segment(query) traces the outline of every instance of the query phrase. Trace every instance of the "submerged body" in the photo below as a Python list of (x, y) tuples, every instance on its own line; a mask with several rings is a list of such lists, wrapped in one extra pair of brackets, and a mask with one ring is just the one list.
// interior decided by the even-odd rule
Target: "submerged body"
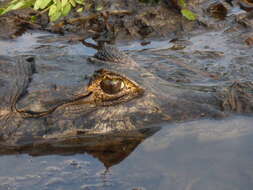
[(91, 76), (89, 82), (76, 88), (60, 88), (56, 85), (45, 90), (36, 90), (36, 85), (32, 83), (36, 78), (37, 70), (34, 58), (24, 56), (19, 58), (17, 63), (10, 67), (10, 72), (15, 73), (15, 81), (3, 80), (1, 87), (1, 96), (0, 119), (1, 127), (0, 131), (1, 139), (1, 144), (12, 145), (25, 145), (37, 142), (46, 142), (54, 139), (58, 140), (79, 136), (93, 134), (104, 134), (114, 132), (120, 132), (125, 133), (132, 130), (159, 126), (162, 122), (183, 121), (202, 118), (204, 117), (217, 118), (226, 116), (230, 111), (251, 113), (253, 110), (252, 93), (253, 85), (251, 82), (235, 83), (216, 89), (208, 88), (210, 91), (205, 88), (198, 88), (191, 86), (185, 86), (163, 80), (141, 67), (127, 55), (113, 47), (106, 46), (96, 52), (98, 53), (89, 61), (97, 64), (96, 65), (93, 76)]

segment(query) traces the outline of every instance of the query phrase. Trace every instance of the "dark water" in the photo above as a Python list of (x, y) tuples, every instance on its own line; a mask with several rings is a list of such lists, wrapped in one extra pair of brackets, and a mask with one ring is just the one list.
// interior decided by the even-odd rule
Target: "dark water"
[[(26, 154), (0, 155), (0, 190), (42, 190), (59, 190), (80, 189), (91, 190), (95, 189), (122, 190), (128, 189), (187, 190), (245, 190), (253, 188), (253, 118), (244, 116), (234, 116), (223, 120), (202, 120), (162, 126), (162, 129), (150, 137), (144, 140), (141, 144), (137, 143), (133, 145), (116, 147), (122, 152), (118, 157), (106, 152), (100, 152), (99, 157), (95, 152), (73, 154), (69, 152), (64, 155), (55, 155), (33, 156)], [(174, 73), (177, 66), (168, 64), (167, 58), (171, 59), (178, 58), (189, 61), (198, 68), (208, 67), (209, 71), (223, 73), (223, 83), (232, 79), (252, 79), (252, 48), (245, 51), (246, 47), (242, 45), (234, 51), (231, 47), (235, 47), (230, 38), (225, 38), (222, 33), (211, 33), (205, 36), (201, 35), (188, 40), (185, 49), (178, 51), (169, 51), (173, 45), (167, 41), (153, 42), (149, 46), (141, 47), (138, 42), (120, 47), (131, 53), (136, 60), (152, 72), (167, 80), (174, 80), (181, 77), (180, 73)], [(58, 56), (80, 57), (80, 60), (94, 54), (94, 50), (86, 48), (79, 44), (70, 45), (62, 42), (48, 43), (37, 40), (44, 40), (48, 34), (34, 34), (27, 33), (14, 41), (0, 41), (0, 55), (9, 55), (32, 54), (40, 56), (39, 60), (51, 60)], [(217, 81), (196, 77), (192, 84), (215, 85)], [(66, 66), (77, 72), (82, 72), (77, 65)], [(186, 80), (196, 75), (194, 72), (191, 76), (183, 76)], [(238, 67), (242, 68), (239, 75), (236, 71)], [(75, 82), (67, 81), (71, 85)], [(243, 61), (244, 65), (238, 64)], [(169, 79), (168, 76), (175, 76)], [(211, 43), (207, 41), (213, 39)]]

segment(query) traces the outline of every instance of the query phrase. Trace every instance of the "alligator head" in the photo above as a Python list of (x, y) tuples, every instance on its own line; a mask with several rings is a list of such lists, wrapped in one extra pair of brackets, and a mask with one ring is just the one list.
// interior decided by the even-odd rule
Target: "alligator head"
[(60, 140), (90, 134), (103, 134), (113, 132), (122, 132), (125, 136), (128, 131), (145, 128), (149, 128), (157, 122), (163, 119), (167, 120), (166, 115), (159, 109), (159, 105), (154, 100), (154, 95), (144, 90), (144, 88), (132, 78), (122, 74), (124, 72), (119, 72), (109, 68), (110, 64), (101, 66), (102, 68), (107, 67), (107, 69), (97, 69), (93, 74), (86, 86), (77, 89), (69, 95), (65, 89), (48, 92), (42, 91), (30, 91), (33, 87), (32, 81), (35, 80), (32, 75), (36, 72), (34, 60), (26, 57), (21, 57), (16, 65), (12, 68), (16, 76), (14, 82), (6, 85), (10, 89), (5, 89), (8, 95), (1, 98), (7, 100), (2, 106), (0, 114), (1, 130), (1, 139), (4, 144), (20, 145), (29, 144), (36, 142), (47, 142), (53, 139)]
[[(116, 56), (118, 49), (112, 49), (109, 51), (99, 50), (97, 54), (89, 61), (97, 64), (93, 67), (95, 72), (86, 86), (75, 90), (64, 88), (48, 92), (42, 91), (37, 92), (31, 91), (34, 71), (31, 59), (22, 60), (12, 69), (16, 70), (16, 79), (9, 92), (8, 98), (10, 102), (6, 104), (4, 108), (1, 108), (1, 133), (2, 141), (8, 144), (28, 144), (36, 142), (46, 142), (54, 139), (59, 140), (92, 134), (101, 134), (119, 132), (126, 135), (128, 131), (159, 126), (164, 122), (179, 121), (183, 121), (208, 117), (216, 118), (226, 116), (223, 110), (224, 101), (217, 91), (206, 91), (206, 89), (180, 85), (166, 81), (158, 77), (141, 67), (125, 54), (122, 62), (118, 56), (115, 62), (112, 56), (109, 61), (103, 57), (112, 55), (112, 50)], [(242, 94), (239, 98), (240, 100), (249, 95)], [(252, 111), (252, 107), (247, 109)], [(234, 87), (239, 85), (231, 85)], [(236, 93), (236, 89), (232, 91)]]

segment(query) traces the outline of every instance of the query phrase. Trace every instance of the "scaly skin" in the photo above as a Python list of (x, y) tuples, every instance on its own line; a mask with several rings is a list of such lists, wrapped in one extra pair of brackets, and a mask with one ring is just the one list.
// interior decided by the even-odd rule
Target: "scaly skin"
[[(211, 118), (220, 118), (228, 115), (228, 112), (232, 111), (252, 113), (253, 109), (252, 94), (250, 90), (253, 86), (250, 82), (239, 85), (233, 85), (214, 90), (207, 92), (209, 88), (197, 88), (193, 86), (185, 86), (167, 82), (143, 69), (132, 59), (127, 55), (111, 46), (103, 46), (90, 61), (99, 65), (98, 68), (103, 68), (96, 71), (87, 86), (69, 93), (68, 89), (51, 91), (39, 92), (29, 90), (31, 84), (36, 73), (34, 59), (31, 58), (21, 57), (16, 65), (12, 68), (15, 72), (16, 80), (12, 83), (4, 86), (11, 86), (3, 98), (0, 111), (0, 121), (1, 127), (0, 131), (2, 144), (9, 145), (23, 145), (32, 144), (37, 142), (46, 143), (54, 140), (71, 139), (78, 136), (87, 135), (113, 133), (118, 132), (125, 133), (132, 130), (160, 126), (162, 122), (183, 121), (206, 117)], [(247, 88), (247, 92), (241, 89)], [(50, 95), (55, 93), (55, 97)], [(234, 94), (231, 96), (231, 90)], [(239, 92), (237, 87), (240, 87)]]

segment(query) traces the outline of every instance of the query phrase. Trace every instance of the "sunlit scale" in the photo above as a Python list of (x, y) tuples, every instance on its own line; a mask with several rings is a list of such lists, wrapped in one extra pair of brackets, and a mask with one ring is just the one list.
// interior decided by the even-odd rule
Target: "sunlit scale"
[(120, 79), (111, 79), (107, 78), (105, 79), (100, 82), (100, 86), (103, 91), (109, 94), (115, 94), (121, 91), (125, 86), (124, 82)]

